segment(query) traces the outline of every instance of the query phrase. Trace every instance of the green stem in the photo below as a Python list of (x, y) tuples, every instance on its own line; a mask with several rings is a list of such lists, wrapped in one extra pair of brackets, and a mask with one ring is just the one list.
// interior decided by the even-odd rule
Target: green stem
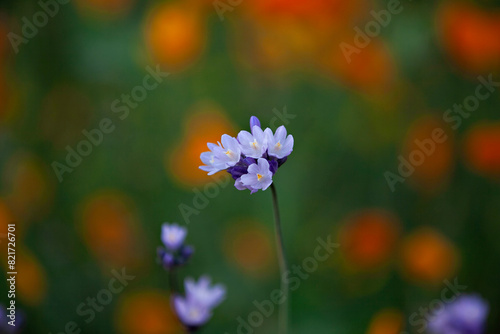
[[(169, 289), (171, 298), (177, 293), (177, 277), (176, 273), (175, 268), (171, 268), (168, 272), (169, 285)], [(195, 330), (187, 327), (185, 327), (186, 331), (187, 334), (195, 333)]]
[(273, 182), (271, 185), (273, 203), (275, 226), (275, 232), (277, 247), (278, 258), (280, 270), (280, 274), (281, 290), (283, 293), (284, 303), (280, 304), (279, 313), (279, 334), (287, 334), (288, 320), (289, 298), (289, 291), (288, 282), (285, 278), (288, 268), (286, 258), (286, 254), (283, 241), (283, 237), (281, 227), (281, 223), (276, 189)]
[(169, 272), (168, 277), (169, 275), (169, 283), (170, 291), (171, 295), (174, 295), (177, 291), (177, 282), (176, 273), (174, 268), (173, 268), (168, 271)]

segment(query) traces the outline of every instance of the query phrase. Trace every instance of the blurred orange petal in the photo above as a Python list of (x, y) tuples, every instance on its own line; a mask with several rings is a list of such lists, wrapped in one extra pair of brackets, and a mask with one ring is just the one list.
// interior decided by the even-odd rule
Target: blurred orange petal
[(340, 247), (348, 265), (352, 266), (357, 269), (362, 269), (371, 270), (387, 263), (393, 255), (400, 233), (400, 224), (397, 218), (392, 214), (383, 210), (377, 209), (366, 209), (352, 215), (341, 228), (339, 232)]
[(31, 306), (35, 306), (40, 304), (46, 296), (47, 286), (47, 282), (45, 270), (34, 256), (26, 249), (22, 249), (18, 243), (16, 254), (16, 268), (17, 272), (16, 279), (16, 291), (21, 301)]
[(500, 122), (493, 123), (481, 123), (474, 126), (467, 132), (464, 145), (464, 150), (465, 158), (470, 167), (479, 173), (499, 179), (500, 177)]
[(278, 0), (258, 0), (242, 3), (242, 9), (243, 16), (235, 25), (235, 39), (237, 56), (245, 63), (267, 72), (269, 70), (287, 71), (297, 69), (302, 70), (314, 67), (318, 54), (331, 47), (339, 32), (346, 30), (354, 22), (364, 15), (367, 2), (363, 0), (346, 1), (336, 0), (313, 0), (309, 1), (297, 0), (288, 1)]
[(176, 2), (178, 3), (165, 3), (161, 5), (153, 7), (146, 21), (145, 26), (144, 34), (147, 45), (155, 62), (162, 64), (166, 69), (177, 70), (182, 69), (193, 63), (201, 54), (205, 47), (207, 35), (205, 24), (205, 17), (194, 7), (190, 7), (188, 3)]
[(454, 139), (453, 134), (447, 125), (442, 122), (439, 118), (433, 116), (427, 115), (416, 120), (408, 131), (402, 151), (403, 157), (408, 161), (419, 161), (416, 156), (422, 157), (422, 163), (418, 165), (414, 165), (414, 171), (410, 177), (410, 184), (417, 189), (429, 192), (432, 192), (441, 189), (448, 179), (452, 169), (454, 161), (453, 157), (454, 153)]
[(92, 195), (84, 201), (80, 210), (79, 215), (81, 214), (82, 224), (81, 228), (84, 240), (87, 246), (100, 263), (106, 267), (137, 266), (143, 264), (141, 247), (142, 241), (142, 231), (137, 217), (134, 210), (135, 205), (131, 199), (125, 195), (116, 191), (110, 190), (103, 190)]
[(451, 278), (457, 269), (459, 264), (459, 256), (458, 251), (454, 245), (445, 237), (435, 230), (429, 227), (422, 227), (415, 231), (405, 239), (402, 249), (401, 258), (402, 270), (406, 277), (413, 281), (435, 285), (441, 284), (443, 280)]
[(245, 273), (256, 277), (260, 277), (270, 273), (270, 268), (273, 263), (274, 256), (272, 236), (266, 228), (260, 224), (254, 222), (244, 221), (240, 221), (232, 225), (225, 233), (223, 245), (226, 257), (236, 266)]
[(359, 49), (359, 53), (352, 53), (347, 59), (339, 45), (342, 41), (353, 46), (354, 34), (348, 33), (340, 37), (340, 41), (333, 46), (330, 50), (323, 55), (319, 62), (320, 69), (325, 71), (335, 79), (339, 80), (348, 86), (365, 93), (372, 94), (386, 93), (393, 89), (397, 76), (397, 71), (395, 61), (385, 43), (378, 39), (373, 39), (366, 47)]
[(201, 185), (213, 181), (206, 173), (198, 168), (202, 163), (200, 159), (200, 154), (205, 151), (208, 151), (207, 142), (217, 143), (223, 134), (235, 135), (234, 127), (220, 109), (212, 105), (204, 105), (196, 107), (196, 109), (186, 121), (185, 128), (182, 141), (175, 146), (172, 151), (167, 153), (166, 160), (167, 167), (173, 176), (184, 185), (192, 186)]
[(384, 309), (373, 316), (366, 334), (400, 334), (404, 327), (405, 321), (404, 314), (399, 311), (391, 309)]
[(441, 35), (444, 47), (456, 64), (465, 71), (473, 74), (482, 73), (486, 73), (500, 69), (500, 10), (495, 10), (483, 9), (470, 2), (454, 2), (448, 1), (443, 4), (441, 9), (437, 13), (437, 28)]
[(9, 203), (16, 215), (25, 221), (36, 218), (40, 218), (43, 215), (48, 213), (53, 203), (54, 189), (54, 179), (46, 165), (36, 156), (27, 152), (19, 151), (12, 156), (7, 162), (2, 176), (6, 185)]
[[(306, 24), (311, 25), (318, 29), (320, 28), (329, 32), (346, 27), (356, 19), (353, 18), (362, 16), (367, 8), (368, 2), (364, 0), (343, 1), (339, 0), (256, 0), (242, 4), (252, 16), (257, 20), (262, 21), (275, 22), (277, 21), (294, 23), (295, 25)], [(322, 33), (319, 29), (317, 33)]]
[(120, 334), (178, 334), (183, 332), (179, 323), (172, 311), (170, 305), (170, 299), (167, 293), (160, 290), (146, 290), (141, 292), (136, 292), (121, 299), (119, 303), (115, 317), (116, 328)]

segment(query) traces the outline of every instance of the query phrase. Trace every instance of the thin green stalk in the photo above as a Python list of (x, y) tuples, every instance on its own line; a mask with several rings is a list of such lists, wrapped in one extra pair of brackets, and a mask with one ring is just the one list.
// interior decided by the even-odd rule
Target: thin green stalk
[(178, 291), (177, 288), (177, 276), (174, 268), (172, 268), (168, 270), (169, 274), (168, 273), (169, 278), (169, 282), (170, 292), (172, 296)]
[[(171, 298), (178, 292), (177, 287), (177, 277), (176, 273), (175, 268), (171, 268), (168, 272), (169, 283), (169, 287)], [(185, 327), (186, 331), (189, 334), (194, 333), (197, 331), (195, 329), (187, 327)]]
[(276, 189), (273, 182), (271, 185), (273, 203), (275, 226), (275, 232), (277, 247), (278, 258), (280, 270), (280, 274), (281, 290), (283, 293), (284, 303), (280, 304), (279, 309), (279, 334), (287, 334), (288, 322), (289, 298), (289, 289), (288, 282), (285, 278), (288, 268), (286, 258), (286, 254), (284, 246), (283, 239), (277, 194)]

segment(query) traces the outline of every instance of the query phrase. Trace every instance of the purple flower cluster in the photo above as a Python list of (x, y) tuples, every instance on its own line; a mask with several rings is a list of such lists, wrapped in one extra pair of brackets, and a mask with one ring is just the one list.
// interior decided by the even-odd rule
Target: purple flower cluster
[[(173, 292), (173, 306), (178, 317), (182, 324), (192, 332), (208, 322), (212, 316), (212, 310), (224, 300), (226, 293), (225, 287), (221, 285), (211, 286), (210, 279), (206, 276), (202, 276), (197, 283), (191, 278), (185, 279), (185, 297), (181, 296), (171, 288)], [(162, 225), (161, 238), (164, 247), (159, 247), (158, 254), (161, 262), (165, 269), (170, 270), (172, 275), (171, 280), (171, 285), (175, 281), (173, 269), (186, 263), (194, 252), (193, 247), (183, 244), (187, 235), (187, 229), (176, 224), (171, 224), (165, 223)]]
[(204, 152), (200, 155), (201, 160), (205, 165), (199, 167), (211, 175), (223, 170), (229, 172), (235, 181), (235, 187), (239, 190), (249, 189), (253, 193), (260, 189), (265, 190), (273, 183), (272, 178), (278, 169), (286, 160), (293, 150), (294, 140), (292, 135), (288, 135), (284, 126), (280, 126), (274, 134), (270, 128), (262, 130), (259, 119), (253, 115), (250, 119), (251, 133), (247, 131), (240, 131), (236, 139), (226, 134), (222, 135), (221, 140), (218, 144), (208, 143), (207, 145), (210, 151)]
[(184, 241), (187, 234), (187, 229), (176, 224), (163, 223), (162, 228), (161, 239), (165, 247), (158, 247), (158, 256), (165, 269), (172, 269), (175, 267), (185, 264), (194, 252), (193, 246), (185, 245)]
[(476, 295), (464, 295), (459, 297), (452, 303), (448, 305), (440, 312), (430, 319), (429, 326), (430, 332), (436, 334), (482, 334), (484, 330), (484, 326), (489, 312), (489, 306), (482, 298)]
[(184, 325), (192, 330), (194, 330), (205, 324), (212, 316), (212, 309), (219, 305), (224, 300), (226, 293), (225, 287), (221, 285), (210, 286), (211, 282), (209, 277), (205, 276), (202, 276), (197, 283), (191, 278), (185, 279), (185, 290), (186, 296), (184, 297), (176, 295), (174, 299), (174, 308), (180, 320)]

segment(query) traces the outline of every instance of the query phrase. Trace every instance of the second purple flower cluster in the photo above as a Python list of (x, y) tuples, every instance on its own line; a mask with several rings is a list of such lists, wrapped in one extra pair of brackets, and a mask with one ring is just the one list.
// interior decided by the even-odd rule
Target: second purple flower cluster
[(220, 304), (225, 299), (226, 291), (225, 287), (219, 284), (211, 286), (211, 279), (207, 276), (202, 276), (197, 282), (190, 278), (187, 278), (184, 283), (185, 287), (185, 297), (180, 295), (176, 295), (173, 300), (175, 311), (181, 322), (192, 331), (196, 330), (207, 323), (212, 316), (212, 310)]
[(199, 168), (206, 171), (211, 175), (223, 170), (229, 172), (235, 181), (235, 187), (239, 190), (249, 189), (253, 193), (260, 189), (265, 190), (273, 183), (272, 178), (276, 171), (286, 160), (293, 150), (294, 140), (292, 135), (288, 135), (284, 126), (280, 126), (273, 135), (271, 128), (262, 129), (258, 118), (253, 115), (250, 119), (251, 133), (247, 131), (240, 131), (236, 139), (226, 134), (222, 135), (221, 141), (218, 145), (211, 143), (206, 144), (211, 151), (203, 152), (200, 157), (204, 165)]
[[(197, 282), (188, 277), (184, 282), (185, 290), (185, 296), (183, 296), (172, 287), (173, 281), (170, 282), (173, 295), (173, 307), (177, 316), (181, 322), (190, 332), (194, 332), (207, 323), (212, 316), (213, 309), (219, 305), (224, 299), (226, 294), (226, 290), (224, 286), (220, 284), (212, 286), (209, 276), (202, 276)], [(158, 256), (164, 268), (173, 274), (177, 267), (186, 264), (194, 251), (193, 247), (185, 244), (185, 239), (187, 235), (187, 229), (176, 224), (172, 224), (164, 223), (162, 226), (161, 239), (164, 246), (158, 248)], [(175, 274), (170, 278), (175, 281)]]
[(161, 237), (163, 243), (165, 247), (158, 247), (158, 256), (165, 269), (172, 269), (178, 266), (180, 266), (186, 263), (194, 252), (194, 248), (189, 245), (185, 245), (184, 242), (187, 233), (186, 229), (176, 224), (163, 224), (162, 228)]

